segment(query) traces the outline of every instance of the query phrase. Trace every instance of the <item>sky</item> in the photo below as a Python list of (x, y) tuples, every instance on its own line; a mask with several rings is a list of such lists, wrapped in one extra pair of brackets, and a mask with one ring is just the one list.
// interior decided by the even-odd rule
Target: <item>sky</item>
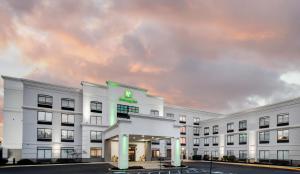
[[(84, 80), (95, 83), (104, 84), (107, 79), (141, 87), (148, 89), (150, 94), (164, 97), (166, 103), (197, 108), (207, 111), (221, 113), (231, 113), (250, 108), (283, 101), (300, 96), (300, 0), (253, 0), (249, 1), (231, 0), (213, 0), (209, 1), (189, 0), (112, 0), (108, 1), (100, 0), (62, 0), (58, 1), (48, 0), (0, 0), (0, 74), (5, 75), (76, 87), (80, 87), (80, 82)], [(3, 106), (3, 81), (0, 80), (0, 110)]]

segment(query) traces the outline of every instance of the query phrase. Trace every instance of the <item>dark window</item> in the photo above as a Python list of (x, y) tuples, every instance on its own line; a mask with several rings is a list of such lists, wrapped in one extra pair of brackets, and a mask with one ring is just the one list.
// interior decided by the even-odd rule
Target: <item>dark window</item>
[(186, 144), (186, 138), (184, 137), (180, 137), (180, 140), (181, 146), (185, 146)]
[(242, 145), (247, 144), (247, 133), (240, 133), (239, 136), (239, 144)]
[(181, 127), (180, 128), (180, 134), (182, 135), (186, 135), (186, 128), (187, 127), (183, 126)]
[(90, 119), (90, 124), (93, 125), (101, 125), (101, 124), (102, 120), (101, 122), (102, 118), (101, 116), (91, 116)]
[(48, 95), (40, 94), (38, 94), (38, 107), (51, 108), (52, 108), (53, 102), (53, 97)]
[(186, 124), (186, 116), (184, 115), (180, 115), (179, 118), (179, 123)]
[(75, 152), (74, 148), (64, 147), (62, 148), (61, 149), (61, 158), (66, 159), (70, 158), (74, 158)]
[(155, 140), (151, 141), (151, 144), (154, 145), (159, 145), (160, 143), (160, 141), (158, 140)]
[(151, 110), (150, 113), (150, 115), (155, 116), (159, 116), (159, 111), (157, 110)]
[(247, 120), (242, 120), (244, 121), (239, 121), (239, 131), (243, 131), (247, 130)]
[(119, 118), (123, 118), (130, 119), (129, 113), (139, 113), (139, 107), (124, 105), (118, 104), (117, 107), (117, 117)]
[(41, 160), (47, 159), (51, 159), (52, 157), (52, 149), (48, 147), (38, 147), (37, 150), (37, 159), (43, 159)]
[(102, 143), (102, 132), (98, 131), (91, 131), (90, 134), (90, 139), (92, 143)]
[(289, 125), (289, 114), (287, 113), (283, 113), (285, 114), (281, 114), (277, 115), (277, 126), (285, 126)]
[(218, 137), (216, 136), (212, 138), (213, 146), (218, 146)]
[(218, 125), (214, 125), (213, 128), (213, 134), (218, 134), (219, 125), (218, 127)]
[(233, 132), (234, 132), (234, 123), (228, 123), (227, 126), (227, 131), (228, 133)]
[(61, 109), (63, 110), (67, 110), (74, 111), (75, 109), (75, 101), (74, 99), (64, 98), (62, 99), (61, 100)]
[(43, 128), (38, 128), (37, 131), (37, 141), (52, 141), (52, 131), (51, 129)]
[(91, 101), (90, 105), (91, 111), (91, 112), (98, 113), (102, 113), (102, 103), (97, 101)]
[(193, 120), (194, 125), (199, 125), (200, 123), (200, 118), (196, 117), (194, 117)]
[(74, 142), (74, 131), (72, 130), (61, 130), (61, 142)]
[(199, 136), (200, 134), (200, 128), (199, 127), (195, 127), (194, 126), (193, 131), (194, 136)]
[(259, 140), (260, 144), (268, 144), (270, 139), (270, 132), (268, 131), (262, 131), (264, 132), (259, 132)]
[(204, 135), (209, 135), (209, 127), (205, 127), (204, 130)]
[(208, 138), (204, 138), (204, 146), (209, 146), (209, 139)]
[(52, 113), (48, 112), (38, 111), (38, 124), (43, 124), (52, 125)]
[(234, 145), (234, 135), (228, 135), (227, 138), (227, 145)]
[(239, 153), (239, 159), (242, 160), (246, 160), (247, 158), (247, 151), (245, 150), (240, 150)]
[(260, 129), (265, 128), (269, 128), (270, 121), (270, 117), (268, 116), (264, 116), (266, 117), (260, 117), (259, 120), (259, 127)]
[(198, 138), (194, 138), (194, 146), (199, 146), (200, 142), (200, 139)]
[(61, 125), (64, 126), (74, 126), (75, 119), (74, 115), (70, 114), (62, 114), (61, 117)]

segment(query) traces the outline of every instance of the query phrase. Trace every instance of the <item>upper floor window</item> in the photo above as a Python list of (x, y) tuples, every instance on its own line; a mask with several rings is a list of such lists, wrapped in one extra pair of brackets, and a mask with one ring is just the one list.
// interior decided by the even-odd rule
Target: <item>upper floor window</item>
[(61, 130), (61, 142), (74, 142), (74, 131), (72, 130)]
[(240, 145), (247, 144), (247, 133), (240, 133), (239, 136), (239, 143)]
[(239, 121), (239, 131), (243, 131), (247, 130), (247, 120), (241, 120), (243, 121)]
[(214, 125), (213, 128), (213, 134), (218, 134), (219, 126), (218, 125)]
[(184, 115), (180, 115), (179, 120), (180, 123), (184, 123), (185, 125), (186, 121), (186, 116)]
[(232, 122), (233, 123), (228, 123), (227, 126), (227, 131), (228, 133), (233, 132), (234, 132), (234, 123)]
[(285, 114), (281, 114), (277, 115), (277, 126), (284, 126), (289, 125), (289, 114), (287, 113), (283, 113)]
[(200, 139), (199, 138), (195, 138), (193, 139), (194, 143), (193, 141), (194, 145), (195, 146), (199, 146), (200, 143)]
[(150, 113), (150, 115), (155, 116), (159, 116), (159, 111), (157, 110), (151, 110)]
[(216, 136), (211, 138), (213, 139), (212, 140), (213, 146), (218, 146), (218, 139), (220, 139)]
[(204, 135), (209, 135), (209, 127), (205, 127), (204, 130)]
[(66, 98), (62, 98), (61, 101), (61, 109), (63, 110), (67, 110), (74, 111), (75, 107), (75, 100), (73, 99)]
[(52, 113), (48, 112), (40, 111), (38, 111), (38, 124), (46, 124), (51, 125), (52, 123)]
[(90, 119), (90, 124), (93, 125), (101, 125), (102, 120), (101, 116), (91, 116)]
[(193, 133), (195, 136), (199, 136), (200, 134), (200, 128), (198, 127), (194, 127), (193, 129)]
[(209, 146), (209, 139), (208, 138), (204, 138), (204, 146)]
[(172, 113), (166, 113), (166, 116), (172, 118), (174, 118), (174, 114)]
[(289, 142), (289, 130), (288, 129), (284, 129), (282, 130), (278, 130), (277, 133), (277, 142), (280, 143)]
[(186, 145), (186, 138), (184, 137), (180, 137), (180, 141), (181, 145), (184, 145), (182, 146)]
[(102, 143), (102, 132), (98, 131), (91, 131), (90, 134), (90, 139), (92, 143)]
[(234, 145), (234, 135), (227, 135), (227, 145)]
[(265, 117), (260, 117), (259, 120), (259, 128), (269, 128), (270, 121), (270, 117), (268, 116), (263, 116)]
[(186, 135), (186, 128), (187, 127), (183, 126), (181, 127), (180, 128), (180, 134), (182, 135)]
[(52, 130), (47, 128), (38, 128), (37, 131), (37, 140), (40, 141), (52, 141)]
[(268, 144), (270, 139), (270, 132), (268, 131), (262, 131), (264, 132), (259, 132), (259, 143), (262, 144)]
[(38, 94), (38, 107), (52, 108), (53, 102), (53, 97), (48, 95), (40, 94)]
[(102, 103), (97, 101), (92, 101), (91, 100), (90, 105), (91, 112), (98, 113), (102, 113)]
[(75, 120), (75, 116), (72, 114), (61, 114), (61, 125), (64, 126), (74, 126)]
[(200, 123), (200, 118), (196, 117), (194, 117), (193, 120), (194, 125), (199, 125)]
[(139, 107), (133, 106), (124, 105), (120, 104), (117, 104), (117, 117), (119, 118), (123, 118), (130, 119), (130, 116), (127, 114), (132, 113), (139, 113)]

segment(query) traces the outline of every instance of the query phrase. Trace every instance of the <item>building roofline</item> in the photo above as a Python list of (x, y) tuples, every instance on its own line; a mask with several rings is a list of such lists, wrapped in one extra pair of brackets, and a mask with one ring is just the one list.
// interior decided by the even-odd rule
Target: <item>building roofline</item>
[(93, 83), (85, 81), (83, 81), (82, 80), (81, 85), (85, 85), (94, 87), (98, 87), (107, 89), (108, 87), (104, 85)]
[(133, 89), (138, 90), (145, 92), (149, 91), (148, 90), (143, 88), (133, 86), (117, 82), (109, 80), (107, 81), (106, 82), (107, 86), (110, 87), (119, 87), (119, 86), (121, 87)]
[(74, 92), (79, 92), (82, 90), (79, 88), (71, 87), (67, 86), (59, 85), (51, 83), (42, 82), (28, 79), (23, 78), (19, 78), (7, 76), (1, 75), (2, 79), (7, 80), (11, 80), (23, 82), (25, 84), (38, 85), (47, 86), (45, 87), (49, 88), (49, 86), (55, 88), (60, 88), (62, 90), (66, 90)]
[(206, 114), (215, 115), (213, 116), (223, 117), (224, 115), (224, 114), (209, 112), (205, 111), (195, 108), (181, 106), (169, 104), (165, 104), (165, 107), (173, 108), (177, 109), (190, 110), (188, 111), (198, 112)]

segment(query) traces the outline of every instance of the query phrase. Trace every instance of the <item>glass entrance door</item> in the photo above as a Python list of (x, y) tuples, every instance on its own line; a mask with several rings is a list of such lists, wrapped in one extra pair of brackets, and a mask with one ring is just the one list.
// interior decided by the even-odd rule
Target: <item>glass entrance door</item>
[(136, 146), (134, 145), (129, 145), (129, 152), (128, 153), (129, 157), (129, 161), (135, 161), (136, 157)]

